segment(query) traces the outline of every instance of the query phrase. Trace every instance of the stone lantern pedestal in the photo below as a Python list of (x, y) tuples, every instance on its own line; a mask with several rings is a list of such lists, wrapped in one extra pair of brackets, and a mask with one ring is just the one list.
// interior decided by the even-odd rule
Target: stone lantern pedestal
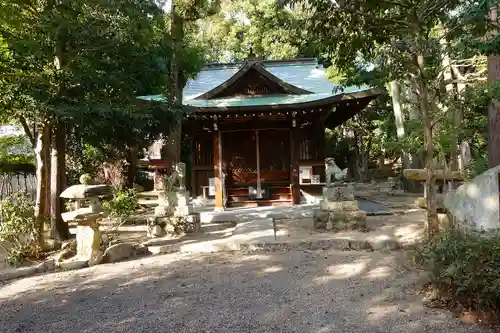
[(323, 198), (320, 202), (320, 209), (314, 211), (314, 228), (330, 231), (355, 230), (361, 230), (366, 229), (366, 212), (360, 210), (357, 202), (354, 196), (354, 186), (350, 183), (333, 183), (329, 186), (323, 188)]

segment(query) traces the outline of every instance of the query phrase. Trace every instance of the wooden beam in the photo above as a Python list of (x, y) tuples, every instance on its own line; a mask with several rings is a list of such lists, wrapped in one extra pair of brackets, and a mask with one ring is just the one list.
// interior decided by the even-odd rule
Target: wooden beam
[[(407, 169), (403, 170), (404, 177), (410, 180), (425, 181), (427, 178), (427, 169)], [(446, 172), (441, 169), (435, 169), (434, 173), (436, 180), (463, 180), (463, 175), (458, 171)]]
[(223, 199), (223, 194), (222, 171), (222, 148), (221, 131), (214, 131), (213, 134), (214, 159), (214, 167), (215, 189), (215, 210), (224, 210)]

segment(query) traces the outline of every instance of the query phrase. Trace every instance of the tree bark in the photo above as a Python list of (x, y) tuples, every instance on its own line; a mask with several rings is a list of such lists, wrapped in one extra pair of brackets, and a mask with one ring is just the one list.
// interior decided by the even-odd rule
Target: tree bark
[(46, 200), (44, 201), (43, 212), (44, 220), (48, 222), (50, 218), (51, 209), (50, 206), (51, 202), (50, 201), (51, 191), (50, 187), (51, 169), (50, 150), (51, 144), (51, 140), (52, 124), (48, 123), (46, 130), (46, 139), (45, 137), (46, 142), (43, 147), (43, 151), (42, 155), (44, 160), (45, 170), (43, 177), (45, 177), (43, 181), (45, 185), (44, 187)]
[(62, 200), (60, 197), (65, 181), (65, 140), (66, 136), (64, 123), (60, 121), (55, 124), (52, 138), (51, 153), (51, 165), (50, 208), (50, 222), (51, 220), (50, 236), (52, 239), (65, 240), (70, 238), (70, 234), (68, 224), (64, 222), (61, 215), (62, 211)]
[(175, 0), (172, 0), (171, 9), (171, 14), (172, 18), (171, 23), (171, 34), (174, 46), (174, 51), (171, 56), (170, 73), (169, 82), (170, 80), (170, 89), (168, 92), (168, 101), (175, 113), (179, 115), (178, 121), (173, 128), (170, 129), (167, 142), (167, 148), (168, 154), (167, 158), (171, 161), (173, 165), (180, 161), (181, 157), (182, 119), (182, 95), (184, 78), (182, 76), (180, 71), (178, 58), (180, 55), (182, 50), (184, 37), (184, 23)]
[[(398, 140), (402, 140), (405, 134), (404, 123), (404, 117), (402, 112), (401, 103), (401, 96), (400, 87), (397, 81), (392, 81), (390, 85), (391, 89), (391, 93), (392, 99), (393, 109), (395, 120)], [(403, 168), (409, 168), (410, 160), (408, 152), (402, 152), (402, 156)]]
[(37, 183), (36, 190), (36, 197), (34, 213), (35, 217), (37, 232), (37, 242), (41, 248), (44, 244), (44, 224), (46, 216), (44, 216), (44, 209), (47, 205), (47, 193), (46, 188), (48, 187), (46, 173), (47, 173), (46, 156), (43, 155), (47, 152), (50, 138), (50, 127), (48, 123), (41, 123), (38, 127), (35, 145), (36, 165), (37, 168), (36, 173), (36, 179)]
[[(488, 165), (490, 169), (500, 164), (500, 140), (500, 103), (497, 99), (493, 98), (489, 107), (488, 118)], [(500, 56), (495, 54), (488, 55), (488, 84), (493, 91), (500, 80)], [(496, 4), (490, 8), (490, 20), (498, 27), (498, 10), (499, 4)]]
[[(488, 111), (488, 165), (490, 169), (500, 164), (500, 101), (493, 98)], [(500, 80), (500, 55), (490, 55), (488, 58), (488, 84), (494, 89), (495, 85), (497, 85)]]
[[(442, 61), (441, 65), (444, 79), (447, 83), (445, 87), (449, 99), (455, 99), (456, 93), (453, 82), (451, 83), (453, 79), (452, 65), (449, 53), (449, 48), (447, 39), (443, 38), (447, 33), (446, 29), (442, 22), (439, 22), (438, 27), (440, 37), (440, 42), (442, 49)], [(450, 162), (451, 170), (458, 170), (458, 143), (457, 138), (452, 138), (449, 154), (450, 154), (449, 158)], [(457, 113), (461, 111), (458, 109), (448, 110), (448, 106), (442, 106), (444, 112), (449, 112), (449, 121), (456, 130), (461, 127), (461, 123), (458, 119)], [(446, 159), (445, 159), (443, 164), (447, 164)]]
[[(436, 192), (435, 185), (435, 174), (433, 168), (433, 156), (434, 154), (433, 139), (432, 116), (430, 107), (426, 73), (424, 56), (423, 51), (420, 51), (416, 57), (419, 74), (417, 77), (419, 89), (418, 99), (424, 127), (425, 169), (426, 167), (427, 176), (425, 184), (425, 190), (424, 195), (426, 199), (427, 214), (426, 223), (426, 231), (429, 239), (439, 232), (439, 224), (437, 214)], [(423, 50), (422, 44), (420, 49)]]
[(31, 130), (25, 117), (20, 116), (22, 117), (19, 117), (19, 120), (24, 131), (26, 136), (27, 136), (33, 148), (36, 146), (35, 135)]

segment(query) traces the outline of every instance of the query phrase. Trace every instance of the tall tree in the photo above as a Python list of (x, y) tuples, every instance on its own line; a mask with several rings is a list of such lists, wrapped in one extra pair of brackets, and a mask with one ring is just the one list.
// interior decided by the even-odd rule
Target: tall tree
[(250, 52), (250, 47), (255, 56), (267, 59), (276, 59), (280, 60), (316, 56), (316, 44), (313, 38), (309, 38), (308, 32), (301, 24), (301, 11), (281, 8), (274, 0), (238, 0), (234, 1), (222, 1), (220, 10), (216, 15), (212, 15), (198, 21), (195, 36), (206, 49), (206, 59), (210, 61), (227, 62), (246, 59)]
[[(387, 82), (394, 80), (410, 82), (417, 98), (416, 102), (423, 126), (423, 149), (425, 156), (425, 166), (427, 174), (425, 195), (427, 202), (427, 228), (429, 236), (433, 236), (438, 230), (434, 165), (432, 160), (436, 157), (434, 129), (437, 123), (441, 121), (443, 115), (438, 112), (436, 107), (442, 97), (442, 87), (447, 84), (444, 79), (442, 64), (438, 55), (444, 54), (439, 40), (462, 32), (464, 27), (470, 22), (470, 18), (460, 14), (464, 7), (475, 5), (472, 1), (444, 0), (382, 0), (377, 2), (365, 0), (346, 1), (311, 0), (307, 1), (289, 1), (289, 3), (300, 3), (308, 14), (304, 24), (324, 47), (324, 51), (335, 60), (339, 69), (360, 61), (375, 62), (383, 74), (383, 79)], [(439, 22), (444, 23), (447, 33), (438, 37), (435, 32)]]
[[(4, 42), (1, 53), (8, 66), (1, 67), (0, 95), (0, 105), (4, 111), (26, 123), (37, 123), (39, 129), (37, 142), (43, 145), (38, 149), (39, 174), (43, 175), (47, 168), (43, 161), (49, 157), (42, 153), (49, 148), (53, 137), (52, 196), (52, 234), (64, 239), (67, 233), (61, 222), (59, 196), (62, 187), (64, 171), (64, 129), (67, 124), (78, 128), (91, 141), (90, 135), (108, 139), (125, 152), (136, 147), (138, 134), (145, 133), (133, 128), (132, 123), (145, 124), (159, 128), (159, 119), (166, 119), (170, 121), (161, 125), (166, 132), (173, 121), (168, 109), (162, 109), (162, 116), (158, 117), (158, 105), (141, 106), (137, 104), (134, 96), (161, 92), (166, 89), (169, 64), (173, 50), (163, 11), (151, 0), (127, 0), (121, 1), (81, 0), (43, 1), (1, 0), (0, 5), (0, 25)], [(38, 203), (46, 201), (42, 188), (49, 186), (39, 177)], [(116, 123), (116, 119), (110, 119), (109, 115), (119, 115), (124, 123)], [(53, 135), (44, 128), (49, 125), (54, 127)], [(101, 120), (107, 120), (104, 132)], [(129, 131), (128, 135), (122, 132), (124, 127)], [(110, 139), (110, 134), (120, 135)], [(154, 114), (158, 120), (151, 121)], [(144, 123), (136, 119), (147, 119)], [(145, 114), (139, 115), (140, 108)], [(146, 135), (143, 140), (150, 139)]]

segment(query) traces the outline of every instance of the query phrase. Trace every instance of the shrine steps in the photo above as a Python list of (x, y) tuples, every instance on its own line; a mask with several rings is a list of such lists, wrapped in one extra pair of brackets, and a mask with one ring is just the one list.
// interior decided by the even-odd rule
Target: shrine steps
[(227, 189), (228, 195), (227, 207), (249, 207), (272, 206), (290, 205), (292, 202), (291, 190), (289, 185), (285, 183), (281, 184), (279, 183), (277, 184), (271, 184), (266, 186), (269, 190), (269, 196), (264, 199), (250, 199), (247, 186), (237, 187), (232, 187)]
[(287, 206), (292, 204), (292, 200), (265, 200), (259, 199), (261, 200), (236, 201), (228, 201), (227, 205), (229, 209), (230, 208), (234, 208), (253, 207), (276, 206)]

